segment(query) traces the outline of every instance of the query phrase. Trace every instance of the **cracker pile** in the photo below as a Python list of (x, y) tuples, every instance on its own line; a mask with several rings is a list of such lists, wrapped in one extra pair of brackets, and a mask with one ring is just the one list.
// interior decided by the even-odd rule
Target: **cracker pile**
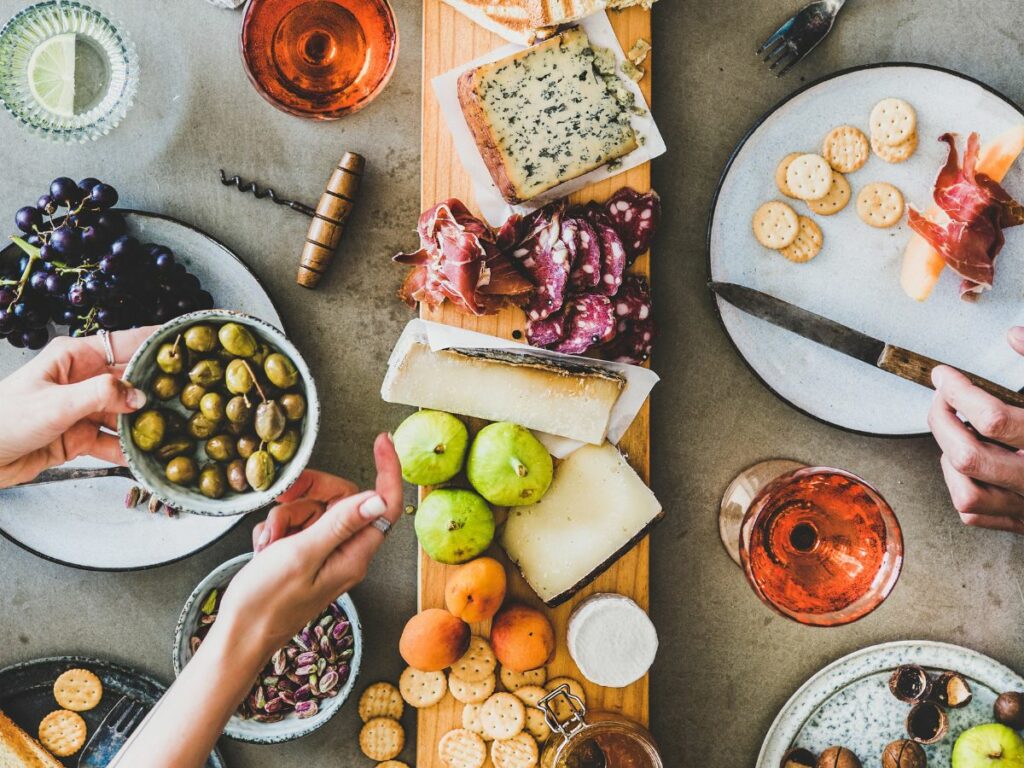
[[(914, 108), (901, 98), (886, 98), (873, 107), (869, 120), (871, 134), (870, 139), (856, 126), (842, 125), (831, 130), (824, 139), (820, 154), (793, 152), (782, 159), (775, 172), (775, 182), (780, 192), (788, 198), (805, 202), (812, 213), (825, 217), (840, 213), (852, 199), (852, 188), (846, 176), (863, 168), (873, 153), (883, 161), (892, 164), (906, 162), (918, 147), (917, 118)], [(754, 215), (752, 225), (755, 238), (765, 247), (776, 251), (793, 263), (806, 263), (818, 255), (824, 246), (824, 235), (819, 225), (810, 217), (801, 215), (788, 203), (776, 200), (761, 205)], [(889, 228), (901, 222), (905, 209), (905, 201), (901, 191), (890, 183), (874, 182), (863, 187), (856, 197), (856, 210), (863, 223), (876, 228)]]
[(93, 709), (100, 703), (103, 693), (102, 681), (92, 671), (75, 668), (62, 673), (55, 682), (53, 691), (56, 702), (61, 708), (46, 715), (39, 724), (38, 731), (39, 742), (56, 757), (68, 757), (78, 752), (85, 743), (87, 735), (86, 723), (79, 713)]

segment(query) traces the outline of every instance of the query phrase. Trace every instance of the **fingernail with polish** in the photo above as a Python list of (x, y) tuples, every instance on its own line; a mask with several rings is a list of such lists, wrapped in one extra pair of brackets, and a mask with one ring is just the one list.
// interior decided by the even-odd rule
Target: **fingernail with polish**
[(1012, 341), (1013, 341), (1020, 345), (1024, 345), (1024, 327), (1020, 326), (1015, 326), (1009, 330), (1009, 335)]
[(256, 545), (256, 551), (260, 551), (265, 548), (268, 542), (270, 537), (270, 533), (269, 529), (265, 527), (261, 532)]
[(359, 510), (363, 518), (372, 520), (377, 518), (384, 514), (387, 510), (387, 506), (384, 500), (379, 495), (374, 495), (362, 503)]
[(130, 386), (129, 387), (126, 394), (126, 402), (129, 407), (136, 410), (143, 407), (147, 401), (146, 393), (140, 389)]

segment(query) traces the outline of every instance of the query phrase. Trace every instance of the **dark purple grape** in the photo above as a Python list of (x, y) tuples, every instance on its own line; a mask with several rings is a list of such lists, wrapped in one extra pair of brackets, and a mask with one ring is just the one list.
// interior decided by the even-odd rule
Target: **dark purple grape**
[(82, 198), (82, 192), (74, 181), (67, 177), (59, 177), (51, 183), (49, 191), (51, 197), (70, 208), (79, 202)]
[(186, 267), (178, 261), (172, 266), (170, 276), (174, 284), (188, 274)]
[(48, 275), (47, 273), (40, 270), (34, 270), (29, 278), (28, 287), (34, 291), (41, 292), (46, 290), (45, 286)]
[(23, 301), (13, 305), (11, 309), (12, 316), (16, 319), (20, 321), (24, 320), (29, 309), (28, 304)]
[(154, 264), (157, 270), (162, 273), (169, 274), (172, 270), (175, 263), (173, 254), (169, 252), (157, 254), (155, 257)]
[(208, 291), (200, 290), (195, 297), (196, 308), (199, 310), (203, 310), (212, 309), (214, 305), (213, 297)]
[(126, 227), (123, 217), (118, 213), (110, 211), (105, 211), (98, 217), (96, 225), (112, 239), (123, 233)]
[(175, 304), (176, 313), (183, 314), (196, 310), (196, 306), (193, 300), (190, 296), (185, 296), (178, 298)]
[(128, 235), (123, 235), (114, 240), (111, 246), (111, 254), (115, 256), (131, 259), (136, 258), (140, 251), (140, 245), (137, 239)]
[(43, 213), (51, 215), (56, 212), (58, 205), (52, 196), (48, 194), (44, 194), (38, 198), (36, 205), (37, 209)]
[(20, 256), (18, 261), (17, 272), (19, 276), (23, 273), (29, 264), (30, 258), (27, 254)]
[(0, 311), (6, 310), (6, 308), (16, 299), (16, 289), (13, 287), (0, 287)]
[(100, 295), (104, 289), (103, 281), (96, 275), (91, 273), (85, 277), (82, 283), (83, 288), (87, 294), (94, 296)]
[(92, 191), (92, 189), (101, 183), (100, 180), (93, 177), (86, 177), (78, 182), (77, 186), (83, 193), (88, 194)]
[(100, 259), (98, 266), (100, 272), (109, 277), (117, 274), (123, 266), (123, 260), (115, 254), (112, 253)]
[(62, 309), (59, 319), (54, 320), (62, 325), (70, 326), (75, 325), (78, 321), (78, 314), (76, 310), (71, 308)]
[(70, 256), (75, 254), (80, 250), (81, 244), (81, 239), (79, 233), (75, 230), (62, 226), (54, 231), (51, 236), (49, 244), (52, 250), (63, 256)]
[(42, 244), (42, 239), (38, 234), (34, 233), (28, 235), (24, 238), (25, 242), (30, 245), (36, 247), (40, 247)]
[(95, 225), (87, 225), (81, 231), (80, 238), (83, 246), (87, 253), (96, 253), (106, 244), (105, 239)]
[(17, 328), (17, 323), (12, 313), (11, 313), (5, 308), (0, 308), (0, 332), (5, 333), (9, 333)]
[(8, 342), (13, 346), (17, 348), (24, 348), (25, 346), (22, 333), (20, 332), (12, 332), (8, 337)]
[(37, 269), (45, 273), (55, 272), (56, 270), (55, 264), (51, 261), (46, 260), (42, 260), (37, 262)]
[(38, 350), (45, 346), (49, 339), (49, 331), (44, 327), (28, 329), (22, 333), (22, 340), (25, 347), (31, 350)]
[(98, 183), (91, 188), (90, 197), (90, 201), (99, 208), (103, 209), (112, 208), (117, 204), (119, 197), (115, 188), (107, 184), (102, 183)]
[(201, 285), (199, 279), (194, 275), (190, 273), (186, 273), (178, 282), (179, 289), (188, 294), (193, 294), (197, 292), (201, 289)]
[(96, 315), (96, 321), (102, 328), (111, 329), (116, 328), (119, 324), (119, 315), (117, 311), (108, 307), (100, 309)]
[(49, 321), (50, 314), (47, 308), (42, 305), (32, 305), (26, 312), (24, 318), (25, 325), (30, 329), (35, 328), (44, 328)]
[(45, 243), (40, 246), (40, 251), (39, 255), (42, 260), (46, 261), (50, 261), (56, 257), (56, 253), (52, 247), (49, 244)]
[(52, 273), (47, 275), (44, 282), (44, 286), (47, 293), (53, 296), (63, 295), (65, 286), (61, 276), (55, 273)]
[(30, 206), (21, 207), (16, 213), (15, 218), (15, 223), (18, 229), (27, 234), (33, 233), (35, 229), (43, 227), (43, 221), (41, 213), (37, 208)]
[(68, 222), (73, 228), (81, 229), (85, 227), (94, 225), (98, 219), (96, 212), (88, 210), (84, 210), (67, 217)]

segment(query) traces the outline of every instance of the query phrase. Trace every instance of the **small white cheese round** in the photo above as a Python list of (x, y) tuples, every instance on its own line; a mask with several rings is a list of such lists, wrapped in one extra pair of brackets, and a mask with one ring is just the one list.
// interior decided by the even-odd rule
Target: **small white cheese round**
[(593, 683), (604, 687), (619, 688), (627, 686), (645, 675), (654, 661), (658, 647), (657, 632), (648, 615), (633, 600), (618, 594), (597, 594), (580, 603), (569, 618), (567, 637), (568, 650), (583, 676)]

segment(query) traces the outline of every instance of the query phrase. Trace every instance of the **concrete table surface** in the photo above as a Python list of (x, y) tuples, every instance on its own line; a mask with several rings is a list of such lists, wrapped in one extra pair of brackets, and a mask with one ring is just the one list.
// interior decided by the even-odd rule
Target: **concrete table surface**
[[(652, 545), (652, 614), (662, 642), (652, 681), (652, 724), (668, 765), (719, 768), (752, 764), (766, 729), (787, 697), (823, 664), (866, 645), (907, 637), (960, 642), (1023, 670), (1024, 646), (1019, 641), (1024, 603), (1019, 568), (1024, 539), (962, 528), (944, 492), (933, 442), (852, 436), (799, 415), (762, 387), (737, 357), (712, 313), (705, 283), (704, 230), (716, 182), (732, 148), (761, 114), (801, 83), (848, 66), (881, 61), (919, 61), (951, 67), (986, 81), (1017, 101), (1024, 99), (1018, 64), (1024, 49), (1018, 0), (853, 0), (822, 48), (784, 80), (773, 79), (752, 55), (753, 47), (799, 4), (796, 0), (661, 1), (655, 8), (655, 111), (671, 150), (654, 168), (666, 215), (655, 253), (655, 301), (661, 332), (653, 364), (663, 378), (653, 397), (653, 486), (669, 514)], [(371, 441), (376, 432), (393, 428), (408, 411), (381, 403), (377, 392), (391, 345), (412, 313), (394, 297), (403, 273), (388, 257), (414, 244), (418, 207), (420, 9), (418, 0), (397, 0), (402, 55), (392, 83), (371, 107), (338, 123), (320, 124), (293, 118), (270, 107), (248, 84), (236, 49), (240, 14), (192, 0), (159, 3), (103, 0), (132, 33), (144, 68), (138, 101), (123, 124), (109, 136), (87, 146), (63, 147), (40, 142), (0, 115), (0, 209), (5, 217), (38, 196), (55, 175), (96, 175), (117, 184), (125, 204), (174, 216), (204, 228), (238, 252), (264, 280), (320, 381), (326, 410), (314, 464), (368, 484), (372, 478)], [(759, 460), (781, 456), (847, 468), (874, 482), (899, 514), (908, 548), (903, 577), (883, 608), (846, 629), (817, 630), (787, 622), (760, 604), (718, 542), (716, 516), (720, 494), (735, 472)], [(39, 559), (0, 539), (0, 665), (61, 652), (114, 658), (170, 680), (170, 642), (175, 620), (187, 593), (213, 566), (249, 547), (250, 520), (207, 550), (175, 565), (129, 574), (84, 573)], [(284, 195), (316, 201), (330, 167), (347, 148), (366, 154), (370, 170), (341, 256), (316, 293), (294, 286), (296, 259), (307, 223), (304, 218), (220, 186), (217, 168), (272, 183)], [(399, 526), (354, 596), (365, 620), (367, 651), (361, 683), (396, 678), (402, 665), (395, 648), (402, 623), (415, 609), (415, 541), (409, 524)], [(298, 742), (268, 748), (223, 741), (224, 755), (232, 766), (370, 765), (357, 749), (358, 716), (349, 705), (328, 727)], [(0, 0), (0, 15), (6, 18), (25, 2)]]

